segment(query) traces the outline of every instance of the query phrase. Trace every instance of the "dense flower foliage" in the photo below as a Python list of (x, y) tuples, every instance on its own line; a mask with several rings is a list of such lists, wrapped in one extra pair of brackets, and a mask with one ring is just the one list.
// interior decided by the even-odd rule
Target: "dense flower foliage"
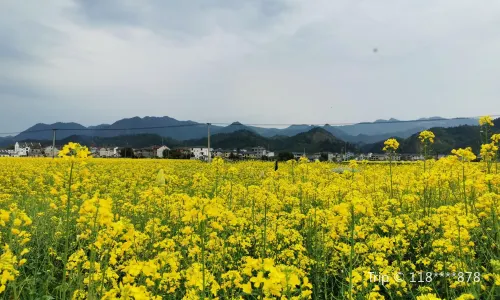
[[(30, 159), (0, 158), (0, 297), (7, 299), (115, 299), (192, 299), (207, 298), (230, 299), (402, 299), (496, 299), (500, 283), (499, 232), (498, 216), (500, 209), (500, 174), (481, 163), (470, 162), (476, 156), (468, 149), (458, 149), (454, 156), (425, 163), (409, 163), (389, 166), (385, 164), (352, 163), (343, 172), (334, 172), (340, 166), (330, 163), (310, 163), (304, 160), (284, 162), (276, 172), (273, 163), (259, 162), (227, 163), (218, 158), (209, 164), (196, 161), (113, 159), (93, 159), (80, 163), (87, 151), (76, 146), (62, 153), (73, 153), (75, 160), (34, 158)], [(399, 147), (396, 140), (385, 143), (391, 152)]]

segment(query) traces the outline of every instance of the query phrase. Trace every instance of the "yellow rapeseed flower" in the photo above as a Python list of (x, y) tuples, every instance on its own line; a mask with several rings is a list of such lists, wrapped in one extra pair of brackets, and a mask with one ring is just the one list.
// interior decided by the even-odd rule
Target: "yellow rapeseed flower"
[(491, 117), (492, 116), (483, 116), (481, 117), (480, 117), (479, 121), (479, 125), (482, 126), (484, 125), (489, 126), (494, 126), (493, 121)]

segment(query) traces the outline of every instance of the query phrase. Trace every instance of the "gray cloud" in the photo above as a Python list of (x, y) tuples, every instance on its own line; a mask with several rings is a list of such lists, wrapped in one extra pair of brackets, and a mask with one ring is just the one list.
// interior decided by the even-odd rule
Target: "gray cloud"
[[(437, 115), (448, 117), (498, 113), (497, 98), (500, 92), (497, 80), (500, 64), (496, 57), (500, 50), (500, 1), (486, 0), (480, 5), (470, 1), (443, 0), (403, 1), (329, 1), (270, 0), (240, 1), (218, 0), (169, 1), (155, 0), (142, 1), (52, 0), (44, 3), (7, 0), (0, 2), (0, 121), (0, 132), (21, 130), (38, 122), (74, 121), (87, 125), (112, 122), (123, 117), (154, 115), (168, 115), (175, 118), (217, 122), (302, 123), (328, 123), (372, 120), (393, 117), (409, 119)], [(16, 113), (23, 110), (21, 119)]]
[(222, 28), (226, 32), (239, 34), (243, 31), (254, 31), (259, 29), (264, 30), (273, 24), (276, 18), (290, 10), (291, 6), (283, 0), (247, 0), (241, 1), (219, 0), (195, 0), (191, 1), (155, 0), (136, 2), (138, 1), (124, 1), (114, 0), (108, 1), (88, 0), (76, 0), (77, 6), (70, 10), (76, 21), (81, 22), (89, 26), (106, 27), (110, 29), (119, 30), (123, 27), (141, 27), (171, 38), (178, 38), (187, 39), (209, 35), (218, 28)]

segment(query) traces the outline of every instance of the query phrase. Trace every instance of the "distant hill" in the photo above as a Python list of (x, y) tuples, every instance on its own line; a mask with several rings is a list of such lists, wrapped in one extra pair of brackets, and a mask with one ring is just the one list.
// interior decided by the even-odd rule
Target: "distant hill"
[(29, 139), (46, 140), (52, 140), (53, 136), (52, 129), (56, 128), (61, 130), (57, 132), (57, 139), (63, 139), (69, 136), (74, 135), (82, 135), (87, 128), (81, 124), (75, 123), (63, 123), (59, 122), (52, 124), (45, 124), (39, 123), (29, 128), (24, 132), (21, 133), (14, 137), (16, 141)]
[[(379, 141), (363, 145), (359, 145), (337, 137), (327, 130), (328, 125), (321, 127), (313, 127), (306, 132), (302, 132), (292, 136), (278, 135), (266, 137), (259, 134), (250, 126), (235, 123), (229, 132), (214, 133), (211, 137), (211, 146), (215, 148), (232, 149), (262, 146), (276, 152), (288, 151), (293, 152), (301, 152), (305, 149), (306, 153), (323, 152), (340, 152), (344, 151), (381, 153), (384, 141), (393, 136), (389, 135), (372, 136), (371, 138), (380, 137)], [(57, 145), (65, 144), (70, 141), (77, 142), (89, 146), (109, 147), (114, 146), (124, 147), (128, 146), (136, 148), (165, 144), (170, 147), (185, 146), (207, 146), (207, 137), (195, 139), (181, 140), (163, 137), (157, 134), (142, 133), (140, 134), (113, 136), (109, 137), (81, 135), (72, 135), (57, 141)], [(430, 129), (436, 136), (435, 143), (432, 147), (434, 153), (448, 154), (453, 149), (471, 146), (475, 152), (479, 151), (480, 145), (479, 138), (480, 130), (479, 126), (464, 125), (450, 128), (435, 127)], [(417, 132), (405, 138), (395, 137), (400, 143), (399, 153), (420, 153), (421, 148)], [(44, 145), (51, 145), (51, 138), (41, 139), (25, 139), (20, 141), (35, 142), (40, 142)], [(14, 144), (15, 137), (2, 137), (0, 141), (5, 146)], [(500, 118), (493, 121), (495, 125), (491, 132), (500, 132)]]
[(361, 134), (366, 135), (377, 135), (388, 134), (395, 135), (404, 132), (416, 133), (422, 130), (437, 127), (453, 127), (463, 125), (478, 125), (478, 119), (468, 118), (445, 119), (438, 117), (433, 117), (431, 118), (422, 118), (416, 121), (409, 122), (405, 121), (400, 121), (395, 119), (385, 120), (378, 120), (372, 123), (360, 123), (352, 125), (339, 126), (338, 128), (347, 134), (353, 136)]
[[(244, 130), (240, 130), (228, 133), (219, 133), (211, 136), (211, 147), (215, 148), (232, 149), (251, 147), (261, 146), (266, 147), (270, 141), (269, 139), (251, 131), (243, 129)], [(201, 139), (197, 139), (185, 141), (183, 144), (187, 146), (206, 146), (208, 142), (206, 137)]]
[(8, 136), (4, 137), (0, 137), (0, 147), (6, 147), (15, 143), (14, 139), (15, 138), (11, 136)]
[[(327, 131), (321, 128), (314, 128), (307, 132), (303, 132), (291, 137), (264, 137), (254, 132), (247, 130), (240, 130), (229, 133), (219, 133), (211, 136), (211, 147), (215, 148), (232, 149), (239, 149), (261, 146), (277, 152), (287, 151), (288, 152), (301, 152), (305, 150), (307, 153), (320, 152), (341, 152), (347, 149), (347, 151), (356, 151), (357, 149), (353, 144), (345, 142), (335, 137)], [(184, 141), (180, 141), (168, 138), (164, 138), (156, 134), (139, 134), (135, 135), (125, 135), (113, 137), (94, 137), (78, 135), (70, 136), (57, 142), (57, 145), (61, 145), (71, 142), (77, 142), (83, 145), (89, 146), (106, 147), (131, 147), (136, 148), (149, 147), (164, 144), (171, 148), (179, 146), (207, 146), (207, 138), (195, 139)], [(48, 139), (42, 140), (26, 139), (21, 142), (38, 142), (45, 146), (51, 145), (52, 141)]]
[[(328, 151), (333, 152), (339, 152), (343, 151), (344, 147), (347, 147), (347, 151), (355, 151), (356, 147), (353, 144), (347, 143), (337, 138), (327, 131), (321, 128), (314, 128), (310, 130), (290, 137), (283, 136), (267, 138), (259, 135), (254, 132), (247, 130), (240, 130), (230, 133), (223, 133), (217, 134), (211, 137), (211, 146), (215, 148), (232, 149), (253, 147), (258, 146), (262, 146), (273, 151), (279, 151), (301, 152), (305, 149), (307, 153)], [(207, 138), (185, 141), (184, 144), (190, 146), (207, 145)]]
[[(195, 121), (179, 121), (167, 116), (162, 117), (146, 117), (142, 118), (138, 117), (123, 119), (116, 122), (108, 126), (102, 126), (99, 131), (97, 130), (91, 132), (91, 135), (95, 136), (108, 137), (124, 135), (147, 134), (154, 134), (175, 139), (184, 140), (203, 137), (207, 136), (207, 128), (206, 124), (194, 122)], [(215, 132), (220, 126), (212, 126)], [(146, 128), (148, 127), (154, 127), (150, 129), (139, 129), (142, 128)], [(128, 130), (124, 128), (133, 128)]]
[[(462, 126), (446, 128), (438, 127), (428, 129), (436, 135), (435, 142), (432, 146), (432, 150), (434, 154), (449, 154), (452, 149), (460, 148), (471, 147), (475, 153), (479, 152), (481, 143), (480, 138), (480, 127), (476, 126), (462, 125)], [(421, 145), (418, 137), (419, 133), (416, 133), (405, 139), (401, 138), (396, 138), (400, 143), (399, 153), (421, 153)], [(384, 140), (374, 143), (365, 145), (360, 148), (362, 152), (382, 153), (382, 151)], [(494, 120), (494, 126), (492, 129), (492, 133), (500, 133), (500, 118)]]
[(320, 152), (341, 152), (346, 150), (349, 151), (356, 151), (357, 149), (354, 145), (337, 138), (328, 131), (322, 128), (314, 128), (309, 131), (301, 133), (287, 139), (278, 140), (274, 149), (279, 150), (286, 150), (298, 152), (306, 151), (307, 153)]

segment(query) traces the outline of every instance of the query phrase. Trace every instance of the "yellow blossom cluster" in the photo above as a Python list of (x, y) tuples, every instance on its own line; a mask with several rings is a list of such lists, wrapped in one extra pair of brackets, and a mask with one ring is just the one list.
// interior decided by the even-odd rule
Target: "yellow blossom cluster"
[[(483, 162), (476, 162), (471, 148), (453, 150), (454, 155), (435, 161), (396, 164), (350, 162), (344, 166), (328, 162), (310, 163), (305, 160), (284, 162), (276, 172), (271, 162), (246, 162), (230, 163), (218, 158), (209, 163), (190, 160), (173, 160), (93, 159), (78, 165), (63, 159), (27, 158), (0, 158), (0, 299), (54, 298), (59, 299), (410, 299), (496, 299), (500, 285), (500, 261), (499, 252), (500, 174), (493, 168), (488, 169)], [(89, 155), (83, 147), (72, 144), (63, 153), (83, 158)], [(391, 152), (398, 149), (399, 143), (391, 138), (385, 144), (385, 150)], [(372, 274), (388, 275), (383, 285)], [(438, 274), (472, 273), (464, 277)], [(496, 149), (484, 147), (488, 153)]]
[(76, 143), (71, 142), (67, 144), (59, 151), (58, 156), (64, 158), (76, 158), (83, 159), (87, 158), (91, 156), (91, 154), (87, 147), (81, 145), (77, 143)]
[(481, 116), (479, 120), (479, 125), (482, 126), (494, 126), (493, 120), (491, 116)]
[(420, 132), (419, 137), (420, 141), (423, 143), (428, 141), (429, 143), (433, 144), (435, 136), (433, 132), (428, 130), (423, 130), (425, 131)]
[(389, 139), (384, 142), (384, 144), (383, 151), (392, 152), (396, 151), (399, 147), (399, 143), (396, 139), (392, 138)]
[(473, 152), (471, 147), (468, 147), (464, 149), (461, 148), (452, 150), (452, 154), (456, 155), (462, 162), (464, 162), (468, 161), (468, 162), (472, 161), (476, 159), (476, 156)]

